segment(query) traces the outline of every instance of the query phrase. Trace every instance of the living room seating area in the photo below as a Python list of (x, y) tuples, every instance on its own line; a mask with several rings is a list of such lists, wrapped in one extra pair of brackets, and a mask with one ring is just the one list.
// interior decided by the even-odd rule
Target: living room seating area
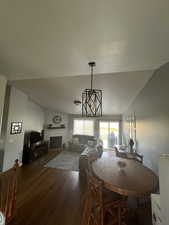
[(85, 171), (87, 167), (87, 164), (88, 158), (95, 157), (101, 157), (101, 156), (103, 152), (103, 147), (99, 139), (99, 142), (94, 136), (86, 135), (73, 135), (72, 137), (72, 141), (69, 141), (68, 147), (65, 149), (61, 149), (61, 153), (49, 162), (47, 163), (46, 167), (59, 168), (76, 171), (80, 171), (79, 172), (81, 176), (85, 175)]
[(92, 142), (96, 141), (96, 140), (94, 136), (86, 135), (73, 135), (72, 138), (72, 140), (68, 142), (68, 147), (69, 151), (75, 151), (82, 152), (85, 148), (88, 143), (88, 141), (94, 141)]

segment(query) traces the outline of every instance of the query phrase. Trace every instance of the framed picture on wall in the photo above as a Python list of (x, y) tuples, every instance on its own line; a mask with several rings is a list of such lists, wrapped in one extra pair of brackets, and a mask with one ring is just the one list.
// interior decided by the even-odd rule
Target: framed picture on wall
[(12, 122), (11, 125), (11, 129), (10, 134), (18, 134), (22, 133), (22, 122)]

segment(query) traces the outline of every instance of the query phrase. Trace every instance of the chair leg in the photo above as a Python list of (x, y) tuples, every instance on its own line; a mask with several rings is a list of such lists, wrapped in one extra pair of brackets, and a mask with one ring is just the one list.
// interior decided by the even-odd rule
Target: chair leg
[(118, 225), (121, 225), (121, 221), (120, 212), (120, 208), (118, 208)]

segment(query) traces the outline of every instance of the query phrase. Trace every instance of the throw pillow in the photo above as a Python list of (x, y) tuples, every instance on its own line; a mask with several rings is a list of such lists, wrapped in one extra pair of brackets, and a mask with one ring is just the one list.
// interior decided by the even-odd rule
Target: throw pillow
[(88, 146), (93, 147), (94, 147), (94, 141), (92, 140), (88, 140)]
[(79, 144), (79, 138), (77, 137), (73, 137), (72, 142), (74, 144)]

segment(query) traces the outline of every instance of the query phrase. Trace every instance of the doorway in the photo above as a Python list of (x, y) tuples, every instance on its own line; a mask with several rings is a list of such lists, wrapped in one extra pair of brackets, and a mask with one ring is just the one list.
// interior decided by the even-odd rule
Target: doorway
[(104, 149), (108, 148), (112, 148), (114, 145), (118, 145), (119, 143), (119, 121), (100, 121), (99, 123), (99, 127), (100, 139), (102, 139), (103, 143), (103, 147)]

